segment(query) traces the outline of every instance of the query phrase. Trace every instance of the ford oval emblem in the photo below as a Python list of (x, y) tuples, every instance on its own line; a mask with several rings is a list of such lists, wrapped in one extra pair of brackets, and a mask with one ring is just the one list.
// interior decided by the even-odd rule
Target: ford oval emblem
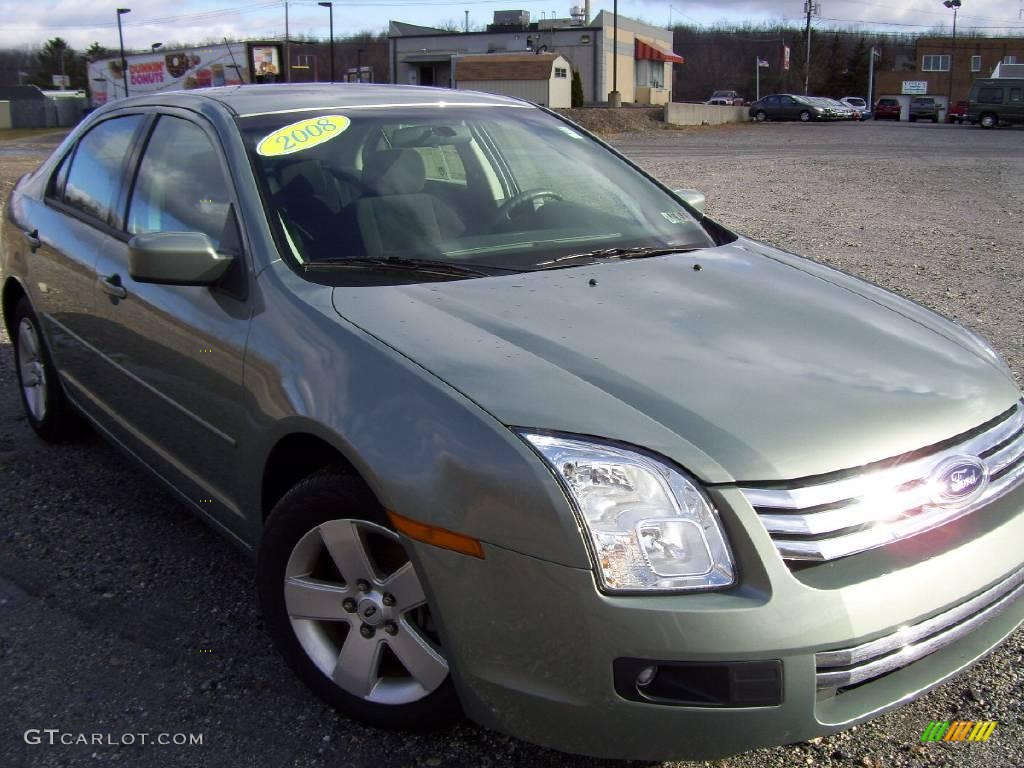
[(967, 503), (981, 494), (988, 482), (988, 472), (984, 463), (975, 457), (961, 456), (949, 459), (938, 466), (931, 475), (932, 494), (934, 503), (946, 506), (954, 506)]

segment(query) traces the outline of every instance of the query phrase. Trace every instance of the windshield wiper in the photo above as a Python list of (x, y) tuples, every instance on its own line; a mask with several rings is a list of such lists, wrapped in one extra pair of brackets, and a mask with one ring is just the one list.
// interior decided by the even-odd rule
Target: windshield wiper
[[(393, 257), (354, 257), (326, 259), (307, 262), (302, 265), (305, 271), (336, 270), (350, 269), (403, 271), (446, 276), (474, 276), (478, 277), (494, 275), (489, 266), (482, 268), (441, 260)], [(507, 269), (494, 267), (502, 272)]]
[(607, 248), (566, 255), (546, 262), (541, 262), (530, 270), (535, 271), (564, 268), (579, 260), (624, 259), (642, 258), (672, 254), (692, 252), (700, 249), (693, 247), (631, 247), (627, 248)]

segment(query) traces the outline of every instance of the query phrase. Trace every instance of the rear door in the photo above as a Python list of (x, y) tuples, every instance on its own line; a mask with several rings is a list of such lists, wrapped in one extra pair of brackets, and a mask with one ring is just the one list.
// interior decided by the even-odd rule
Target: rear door
[[(232, 532), (243, 531), (240, 506), (243, 484), (255, 481), (238, 473), (238, 439), (246, 420), (242, 378), (245, 344), (252, 309), (248, 300), (248, 270), (232, 180), (216, 134), (206, 122), (184, 111), (156, 115), (127, 192), (119, 239), (98, 257), (97, 313), (103, 320), (104, 333), (95, 342), (108, 366), (109, 385), (106, 394), (109, 428), (200, 510)], [(149, 284), (135, 281), (129, 273), (129, 240), (134, 234), (166, 231), (203, 232), (219, 251), (236, 257), (230, 271), (216, 287)]]
[(27, 260), (27, 288), (33, 305), (40, 317), (61, 378), (69, 395), (84, 409), (93, 414), (96, 393), (104, 387), (103, 371), (97, 360), (92, 342), (98, 329), (94, 308), (97, 257), (112, 240), (111, 218), (115, 209), (131, 154), (146, 119), (142, 114), (121, 114), (103, 120), (88, 130), (66, 153), (48, 183), (44, 200), (31, 205), (27, 217), (30, 221), (28, 234), (39, 242)]

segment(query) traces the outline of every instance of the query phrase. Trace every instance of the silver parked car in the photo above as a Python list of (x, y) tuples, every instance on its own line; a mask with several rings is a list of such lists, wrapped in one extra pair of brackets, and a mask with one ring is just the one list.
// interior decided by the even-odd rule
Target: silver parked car
[(83, 419), (153, 474), (192, 510), (256, 558), (259, 595), (267, 629), (296, 674), (337, 709), (375, 725), (407, 727), (446, 723), (463, 711), (479, 723), (555, 749), (616, 758), (710, 757), (832, 733), (900, 705), (959, 672), (1001, 642), (1024, 620), (1024, 403), (1003, 361), (972, 332), (871, 284), (731, 232), (704, 214), (701, 194), (671, 190), (580, 128), (525, 101), (463, 91), (360, 85), (217, 88), (125, 98), (94, 112), (10, 194), (0, 242), (2, 302), (28, 421), (45, 440), (63, 439)]

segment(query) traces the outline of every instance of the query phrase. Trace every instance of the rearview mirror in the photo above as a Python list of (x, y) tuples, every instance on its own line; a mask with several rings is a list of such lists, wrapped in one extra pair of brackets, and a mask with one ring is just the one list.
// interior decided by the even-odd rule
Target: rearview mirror
[(209, 285), (218, 281), (225, 273), (234, 260), (233, 256), (219, 254), (206, 234), (196, 232), (157, 232), (135, 235), (129, 242), (129, 273), (134, 280), (143, 283), (182, 285)]
[(688, 204), (692, 208), (699, 213), (703, 215), (705, 210), (706, 200), (705, 194), (695, 189), (675, 189), (674, 194)]

